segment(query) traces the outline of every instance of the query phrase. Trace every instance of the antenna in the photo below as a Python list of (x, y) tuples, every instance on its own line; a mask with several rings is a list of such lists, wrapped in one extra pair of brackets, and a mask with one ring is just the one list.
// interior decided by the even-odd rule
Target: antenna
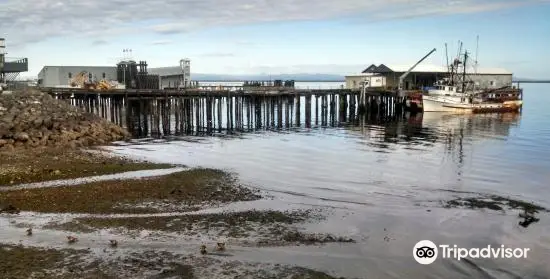
[(132, 49), (123, 49), (123, 60), (126, 61), (131, 60), (132, 58)]
[(475, 66), (474, 65), (475, 69), (475, 74), (477, 74), (478, 62), (478, 58), (479, 42), (479, 35), (477, 35), (476, 42), (476, 51)]
[(459, 49), (458, 51), (457, 58), (460, 58), (461, 56), (462, 49), (463, 45), (463, 43), (464, 42), (460, 41)]

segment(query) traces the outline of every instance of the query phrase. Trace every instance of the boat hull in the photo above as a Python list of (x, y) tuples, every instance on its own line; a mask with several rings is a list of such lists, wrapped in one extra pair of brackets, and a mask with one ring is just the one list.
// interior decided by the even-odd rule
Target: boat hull
[(436, 98), (429, 96), (423, 96), (422, 102), (423, 112), (453, 112), (460, 113), (471, 112), (471, 109), (468, 109), (468, 107), (453, 107), (456, 103), (452, 102), (455, 100), (451, 100)]
[(518, 112), (522, 107), (522, 101), (519, 100), (515, 101), (508, 101), (501, 103), (485, 103), (477, 104), (455, 103), (450, 102), (446, 100), (442, 100), (428, 96), (424, 96), (423, 101), (423, 108), (424, 112), (440, 112), (463, 113), (484, 113), (507, 112)]

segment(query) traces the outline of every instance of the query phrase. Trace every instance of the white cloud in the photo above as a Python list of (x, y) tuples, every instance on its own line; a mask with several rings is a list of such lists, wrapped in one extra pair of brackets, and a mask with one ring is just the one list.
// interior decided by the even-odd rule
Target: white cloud
[(199, 55), (199, 56), (204, 57), (214, 57), (218, 58), (227, 57), (234, 57), (235, 55), (234, 53), (216, 52), (213, 52), (209, 53), (204, 53)]
[(318, 74), (346, 75), (359, 73), (365, 69), (368, 65), (364, 64), (299, 64), (301, 65), (277, 66), (262, 66), (240, 67), (234, 67), (228, 66), (224, 67), (224, 72), (236, 74), (305, 74), (305, 73), (309, 74), (313, 73)]
[(96, 46), (103, 45), (109, 44), (108, 43), (108, 41), (107, 40), (97, 39), (99, 40), (94, 40), (92, 43), (92, 45)]
[(304, 20), (325, 19), (353, 15), (372, 20), (380, 20), (395, 18), (477, 12), (506, 8), (517, 5), (540, 3), (550, 0), (368, 0), (264, 0), (260, 1), (240, 0), (229, 1), (215, 0), (159, 0), (154, 2), (127, 0), (77, 0), (62, 2), (55, 0), (5, 0), (0, 3), (0, 28), (11, 45), (38, 42), (50, 37), (69, 36), (106, 36), (132, 32), (139, 33), (145, 30), (139, 21), (156, 22), (157, 24), (145, 26), (146, 30), (160, 34), (172, 34), (196, 30), (201, 28), (272, 21)]
[(158, 40), (156, 41), (151, 42), (151, 45), (166, 45), (171, 44), (174, 42), (170, 40)]

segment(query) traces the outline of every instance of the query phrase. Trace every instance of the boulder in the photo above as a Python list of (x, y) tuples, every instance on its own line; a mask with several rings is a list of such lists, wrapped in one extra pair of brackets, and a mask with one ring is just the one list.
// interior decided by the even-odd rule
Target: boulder
[(27, 142), (30, 138), (28, 134), (24, 132), (20, 132), (16, 134), (15, 134), (13, 138), (14, 138), (14, 140), (22, 142)]

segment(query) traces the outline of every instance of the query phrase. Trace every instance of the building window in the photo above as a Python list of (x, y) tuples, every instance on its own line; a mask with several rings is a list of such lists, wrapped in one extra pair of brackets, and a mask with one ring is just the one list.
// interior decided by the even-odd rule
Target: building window
[(106, 73), (102, 73), (102, 78), (105, 79), (106, 77)]
[(72, 73), (70, 71), (68, 74), (68, 78), (72, 78)]
[(490, 81), (490, 86), (495, 86), (495, 81)]

